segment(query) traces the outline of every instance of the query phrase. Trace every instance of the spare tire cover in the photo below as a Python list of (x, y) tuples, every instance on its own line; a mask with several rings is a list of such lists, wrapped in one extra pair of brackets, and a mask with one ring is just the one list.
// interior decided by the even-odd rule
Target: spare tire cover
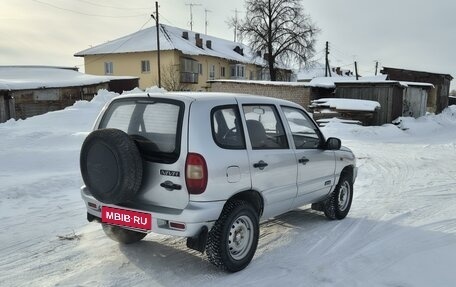
[(126, 202), (133, 198), (141, 186), (143, 169), (141, 155), (134, 141), (123, 131), (116, 129), (101, 129), (93, 131), (89, 134), (82, 145), (80, 157), (80, 166), (82, 177), (86, 186), (92, 195), (98, 200), (104, 203), (111, 204)]

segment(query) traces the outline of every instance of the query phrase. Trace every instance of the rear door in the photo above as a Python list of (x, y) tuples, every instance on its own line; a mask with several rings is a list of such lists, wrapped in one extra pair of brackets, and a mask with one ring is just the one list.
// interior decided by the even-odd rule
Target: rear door
[(262, 193), (264, 200), (264, 218), (272, 217), (289, 210), (297, 192), (296, 182), (297, 174), (297, 165), (295, 155), (288, 142), (283, 125), (278, 112), (278, 108), (274, 105), (268, 104), (261, 104), (243, 103), (241, 109), (244, 115), (246, 133), (249, 139), (248, 143), (249, 159), (252, 182), (252, 188)]
[(324, 138), (316, 125), (306, 112), (298, 108), (282, 106), (281, 108), (292, 135), (294, 149), (298, 163), (298, 173), (297, 177), (298, 195), (292, 207), (298, 207), (307, 203), (313, 202), (327, 195), (334, 184), (335, 160), (335, 152), (330, 150), (326, 150), (322, 148), (324, 144)]
[(134, 200), (135, 204), (147, 204), (179, 209), (183, 209), (188, 204), (189, 196), (186, 190), (184, 169), (186, 157), (186, 142), (187, 132), (186, 121), (182, 120), (187, 117), (186, 103), (177, 100), (160, 98), (122, 98), (111, 103), (100, 123), (100, 128), (115, 128), (126, 132), (136, 143), (141, 153), (143, 160), (143, 179), (141, 188)]

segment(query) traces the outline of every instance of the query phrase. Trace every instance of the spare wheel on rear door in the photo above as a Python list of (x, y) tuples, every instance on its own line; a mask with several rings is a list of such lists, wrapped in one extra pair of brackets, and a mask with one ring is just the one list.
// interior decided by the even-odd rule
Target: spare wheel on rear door
[(133, 198), (141, 186), (143, 170), (141, 155), (136, 145), (125, 132), (117, 129), (100, 129), (90, 133), (82, 145), (80, 157), (80, 166), (81, 172), (84, 182), (88, 189), (95, 198), (103, 203), (114, 204), (125, 202)]

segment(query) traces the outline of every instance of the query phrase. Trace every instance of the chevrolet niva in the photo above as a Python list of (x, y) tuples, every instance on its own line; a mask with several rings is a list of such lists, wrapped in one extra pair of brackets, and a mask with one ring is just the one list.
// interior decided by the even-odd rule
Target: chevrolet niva
[(93, 130), (84, 141), (80, 156), (80, 168), (85, 185), (80, 190), (86, 205), (88, 221), (100, 221), (106, 236), (125, 245), (139, 241), (150, 232), (161, 234), (186, 237), (188, 247), (206, 253), (210, 262), (224, 270), (235, 272), (244, 269), (254, 257), (259, 237), (259, 222), (282, 214), (307, 204), (312, 204), (312, 208), (323, 212), (330, 219), (344, 219), (350, 210), (353, 194), (353, 186), (357, 173), (355, 156), (349, 149), (341, 146), (341, 141), (335, 137), (326, 139), (312, 118), (301, 106), (288, 101), (258, 96), (221, 93), (173, 93), (151, 94), (144, 93), (117, 97), (105, 106), (96, 120)]

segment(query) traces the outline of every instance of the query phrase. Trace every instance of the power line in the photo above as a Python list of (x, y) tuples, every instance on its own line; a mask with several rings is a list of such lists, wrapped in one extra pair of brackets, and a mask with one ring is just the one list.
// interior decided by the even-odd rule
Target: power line
[(31, 0), (33, 1), (40, 4), (51, 7), (57, 9), (82, 15), (94, 17), (98, 17), (117, 18), (129, 18), (143, 16), (146, 14), (127, 15), (121, 16), (103, 15), (95, 14), (91, 14), (66, 8), (58, 6), (45, 2), (38, 0)]
[(106, 5), (95, 3), (85, 0), (77, 0), (77, 1), (89, 4), (90, 5), (96, 6), (99, 7), (109, 8), (123, 10), (150, 10), (154, 8), (150, 7), (122, 7)]
[(326, 49), (323, 49), (321, 50), (316, 53), (312, 55), (311, 59), (322, 53), (326, 51)]
[(159, 12), (159, 16), (162, 18), (171, 25), (174, 26), (178, 26), (174, 24), (174, 23), (164, 16), (163, 15), (163, 14)]

